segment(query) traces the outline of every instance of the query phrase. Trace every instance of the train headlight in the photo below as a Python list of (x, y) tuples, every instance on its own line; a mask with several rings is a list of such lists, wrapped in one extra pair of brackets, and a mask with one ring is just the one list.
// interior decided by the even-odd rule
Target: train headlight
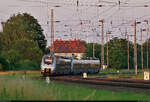
[(42, 73), (44, 73), (44, 70), (41, 70)]

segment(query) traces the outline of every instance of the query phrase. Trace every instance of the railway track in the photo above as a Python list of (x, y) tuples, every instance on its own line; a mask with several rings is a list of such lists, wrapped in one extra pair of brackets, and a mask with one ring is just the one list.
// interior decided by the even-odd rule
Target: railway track
[[(137, 88), (146, 89), (150, 90), (150, 81), (139, 80), (127, 79), (118, 79), (102, 78), (98, 77), (94, 78), (82, 78), (82, 76), (58, 76), (54, 77), (50, 77), (50, 80), (53, 81), (66, 82), (79, 84), (92, 85), (103, 85), (110, 86), (125, 87)], [(45, 80), (45, 77), (40, 77), (41, 80)]]

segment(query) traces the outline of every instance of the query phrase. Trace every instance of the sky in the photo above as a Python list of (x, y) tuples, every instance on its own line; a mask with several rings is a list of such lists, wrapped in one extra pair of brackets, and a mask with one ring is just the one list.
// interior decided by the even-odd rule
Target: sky
[[(140, 28), (143, 28), (150, 27), (143, 22), (146, 18), (149, 22), (150, 20), (150, 0), (120, 0), (120, 4), (118, 0), (79, 0), (78, 4), (77, 5), (77, 0), (0, 0), (0, 22), (6, 21), (10, 17), (14, 14), (21, 13), (28, 13), (35, 17), (43, 28), (45, 36), (48, 41), (47, 45), (50, 45), (50, 10), (54, 8), (54, 21), (61, 21), (59, 22), (54, 22), (54, 29), (55, 39), (61, 39), (65, 40), (74, 39), (81, 39), (86, 41), (89, 42), (101, 43), (101, 23), (98, 21), (104, 19), (104, 33), (105, 43), (106, 41), (106, 32), (111, 32), (110, 37), (111, 38), (116, 36), (117, 37), (125, 37), (125, 31), (127, 31), (129, 35), (133, 36), (134, 32), (134, 29), (132, 25), (133, 25), (135, 19), (136, 20), (142, 22), (140, 25), (137, 25), (137, 42), (141, 43), (140, 42)], [(147, 39), (147, 32), (143, 32), (144, 41), (145, 40)], [(129, 40), (133, 41), (133, 37), (130, 37)], [(0, 31), (2, 31), (2, 28), (0, 24)], [(98, 5), (102, 5), (102, 7), (98, 7)]]

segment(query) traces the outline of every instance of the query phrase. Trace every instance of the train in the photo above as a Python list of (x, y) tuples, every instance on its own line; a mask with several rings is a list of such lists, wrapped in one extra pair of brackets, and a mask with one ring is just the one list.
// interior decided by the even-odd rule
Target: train
[(73, 74), (73, 75), (77, 74), (88, 73), (92, 74), (99, 73), (100, 65), (100, 60), (97, 58), (86, 58), (78, 59), (75, 57), (74, 56), (70, 57), (57, 56), (48, 54), (42, 57), (41, 66), (41, 74), (44, 76), (61, 75), (66, 75)]

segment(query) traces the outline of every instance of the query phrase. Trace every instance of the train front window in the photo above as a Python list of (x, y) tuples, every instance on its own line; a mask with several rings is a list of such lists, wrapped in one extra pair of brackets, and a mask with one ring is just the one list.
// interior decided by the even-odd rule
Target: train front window
[(47, 64), (52, 64), (52, 58), (45, 58), (44, 63)]

